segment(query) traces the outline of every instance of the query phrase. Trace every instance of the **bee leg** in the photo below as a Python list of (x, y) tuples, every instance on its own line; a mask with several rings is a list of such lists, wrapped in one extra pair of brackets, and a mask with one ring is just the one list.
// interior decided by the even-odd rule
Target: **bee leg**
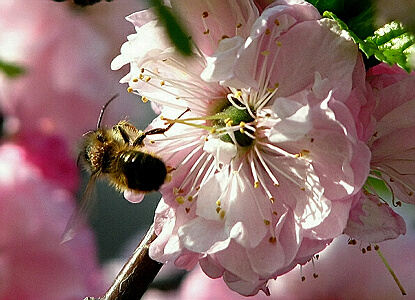
[(128, 144), (130, 143), (130, 138), (128, 134), (123, 127), (122, 127), (118, 125), (116, 127), (117, 131), (118, 130), (122, 137), (125, 143)]
[[(134, 141), (133, 145), (136, 146), (142, 145), (144, 140), (147, 135), (162, 134), (163, 134), (171, 128), (174, 124), (175, 123), (171, 123), (165, 128), (155, 128), (145, 132)], [(190, 108), (187, 108), (184, 112), (180, 114), (180, 116), (176, 119), (180, 119), (186, 112), (190, 111)]]

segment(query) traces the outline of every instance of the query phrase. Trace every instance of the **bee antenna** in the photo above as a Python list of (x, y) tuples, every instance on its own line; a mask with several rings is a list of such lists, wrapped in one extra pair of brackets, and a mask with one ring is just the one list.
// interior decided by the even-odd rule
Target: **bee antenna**
[(105, 110), (110, 103), (116, 98), (119, 96), (119, 93), (118, 93), (113, 96), (112, 96), (110, 100), (105, 103), (101, 110), (98, 120), (97, 125), (97, 129), (99, 129), (101, 125), (102, 118)]

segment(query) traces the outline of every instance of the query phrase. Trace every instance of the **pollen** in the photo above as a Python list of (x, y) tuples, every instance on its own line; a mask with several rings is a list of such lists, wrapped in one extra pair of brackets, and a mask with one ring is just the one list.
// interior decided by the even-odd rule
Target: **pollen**
[(279, 41), (276, 41), (276, 45), (279, 47), (283, 46), (281, 45), (283, 44)]
[(171, 174), (167, 174), (165, 181), (167, 183), (171, 182), (172, 178), (172, 175)]
[(145, 69), (143, 68), (140, 69), (141, 73), (144, 73)]
[(219, 214), (222, 209), (219, 207), (217, 207), (216, 210), (217, 214), (218, 212)]
[(190, 202), (192, 202), (194, 199), (194, 197), (192, 196), (188, 196), (187, 200)]
[(163, 79), (160, 83), (161, 86), (164, 86), (165, 85), (165, 81)]
[(203, 34), (209, 34), (210, 32), (210, 30), (208, 29), (204, 31)]
[(268, 226), (269, 224), (270, 226), (271, 222), (269, 220), (265, 219), (264, 220), (264, 224)]
[(254, 188), (258, 188), (260, 185), (261, 184), (257, 181), (255, 182), (254, 183)]
[(209, 15), (210, 14), (206, 11), (205, 10), (202, 14), (203, 19), (204, 18), (207, 18)]
[(275, 203), (275, 198), (271, 197), (270, 200), (271, 203)]
[(277, 216), (279, 214), (275, 211), (272, 212), (272, 213)]
[(139, 79), (143, 80), (144, 79), (144, 75), (142, 74), (140, 74), (139, 77)]
[(219, 200), (217, 200), (216, 203), (217, 206), (220, 206), (221, 205), (221, 201)]
[(270, 35), (271, 34), (271, 30), (267, 28), (265, 31), (265, 35)]
[(128, 87), (127, 90), (128, 93), (132, 93), (134, 91), (132, 87)]
[(138, 82), (139, 79), (137, 78), (133, 78), (132, 81), (134, 82)]
[(280, 26), (280, 23), (277, 18), (274, 22), (276, 26)]
[(239, 22), (236, 26), (236, 28), (241, 28), (243, 25), (240, 23)]
[(240, 98), (242, 96), (242, 92), (240, 91), (238, 91), (234, 93), (234, 97), (236, 98)]
[(276, 237), (271, 237), (270, 236), (269, 241), (271, 244), (275, 244), (277, 240)]
[(177, 196), (179, 197), (175, 197), (177, 198), (175, 199), (178, 204), (183, 204), (185, 200), (183, 196)]
[(146, 76), (144, 79), (145, 82), (149, 82), (151, 79), (151, 77), (150, 76)]
[(264, 56), (266, 56), (270, 54), (270, 51), (268, 50), (264, 50), (266, 51), (262, 51), (261, 54)]
[(223, 210), (222, 209), (219, 213), (219, 217), (222, 219), (224, 219), (225, 215), (225, 211)]

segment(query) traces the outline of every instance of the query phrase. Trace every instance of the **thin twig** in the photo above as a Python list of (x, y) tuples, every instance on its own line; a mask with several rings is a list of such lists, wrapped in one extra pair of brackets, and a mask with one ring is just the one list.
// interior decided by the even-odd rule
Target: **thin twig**
[[(154, 241), (157, 236), (154, 232), (154, 228), (152, 224), (148, 231), (127, 262), (117, 276), (114, 282), (103, 297), (99, 298), (101, 300), (120, 300), (141, 299), (141, 298), (148, 288), (161, 268), (163, 264), (155, 261), (150, 258), (148, 254), (150, 244)], [(92, 300), (95, 298), (88, 297), (83, 300)]]

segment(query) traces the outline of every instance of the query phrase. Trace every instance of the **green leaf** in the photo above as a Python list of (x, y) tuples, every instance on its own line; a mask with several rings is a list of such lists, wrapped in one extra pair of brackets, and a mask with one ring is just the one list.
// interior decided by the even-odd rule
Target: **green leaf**
[(329, 12), (324, 12), (323, 16), (337, 21), (342, 29), (348, 32), (352, 38), (358, 45), (360, 49), (368, 58), (373, 56), (381, 62), (384, 62), (390, 65), (396, 64), (409, 73), (411, 71), (411, 67), (409, 63), (409, 56), (413, 53), (415, 53), (415, 35), (402, 26), (400, 23), (394, 21), (385, 25), (377, 30), (370, 36), (363, 40), (356, 35), (348, 26), (333, 13)]
[(374, 25), (375, 13), (375, 9), (371, 0), (308, 0), (308, 2), (314, 5), (319, 11), (323, 15), (324, 12), (328, 11), (333, 13), (346, 24), (349, 29), (355, 33), (359, 38), (364, 39), (369, 36), (372, 35), (375, 29)]
[(0, 60), (0, 71), (4, 73), (7, 76), (11, 78), (13, 78), (17, 77), (21, 75), (25, 72), (24, 68), (15, 64), (10, 63)]
[(190, 36), (186, 32), (182, 25), (173, 14), (169, 8), (165, 6), (161, 0), (149, 0), (149, 4), (154, 7), (157, 15), (164, 26), (169, 37), (176, 48), (184, 55), (188, 56), (193, 53), (191, 47)]

